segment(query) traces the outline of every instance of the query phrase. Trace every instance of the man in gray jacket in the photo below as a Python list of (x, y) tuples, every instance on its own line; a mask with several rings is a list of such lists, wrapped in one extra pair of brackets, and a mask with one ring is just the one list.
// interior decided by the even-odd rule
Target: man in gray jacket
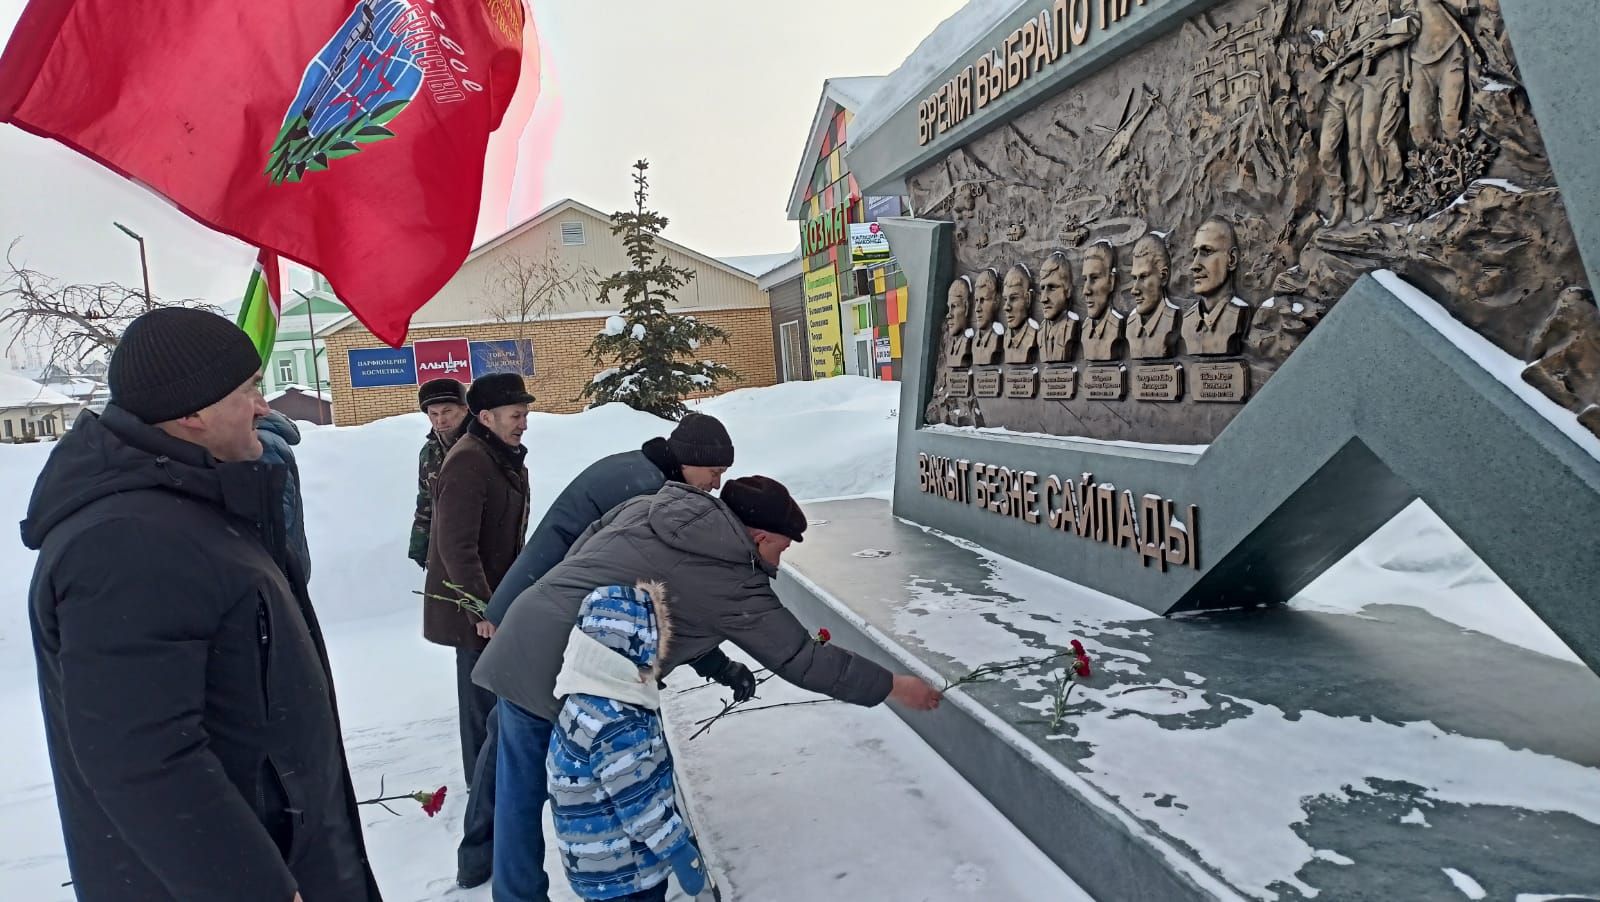
[(781, 483), (757, 475), (727, 482), (719, 499), (686, 485), (671, 482), (654, 495), (635, 498), (610, 511), (578, 539), (568, 556), (513, 603), (474, 672), (474, 682), (500, 696), (498, 765), (494, 835), (494, 896), (497, 902), (544, 899), (550, 885), (543, 871), (542, 811), (546, 797), (545, 760), (559, 703), (553, 691), (566, 643), (583, 598), (598, 586), (658, 581), (678, 600), (671, 610), (672, 645), (661, 664), (662, 674), (711, 652), (729, 639), (787, 682), (855, 705), (874, 706), (890, 698), (911, 709), (930, 710), (939, 704), (941, 694), (916, 676), (896, 674), (836, 646), (820, 644), (780, 603), (770, 585), (785, 549), (802, 538), (808, 521)]

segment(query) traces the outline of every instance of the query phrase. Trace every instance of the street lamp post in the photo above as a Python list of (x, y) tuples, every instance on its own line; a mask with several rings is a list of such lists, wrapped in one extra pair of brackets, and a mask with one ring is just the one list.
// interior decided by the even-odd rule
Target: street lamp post
[(148, 308), (152, 305), (152, 301), (145, 244), (143, 237), (120, 223), (112, 222), (116, 228), (137, 242), (139, 246), (146, 307)]

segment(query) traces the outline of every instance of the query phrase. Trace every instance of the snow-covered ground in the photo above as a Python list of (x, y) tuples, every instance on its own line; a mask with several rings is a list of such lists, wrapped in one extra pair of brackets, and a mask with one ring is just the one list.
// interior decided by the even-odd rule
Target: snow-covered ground
[[(716, 702), (716, 689), (671, 697), (683, 767), (703, 805), (698, 817), (742, 899), (1075, 899), (1078, 891), (900, 722), (886, 712), (829, 704), (735, 717), (690, 744), (682, 727)], [(314, 561), (313, 596), (327, 631), (358, 793), (375, 796), (381, 778), (389, 791), (452, 787), (444, 812), (434, 820), (404, 809), (400, 818), (369, 807), (366, 835), (387, 899), (487, 901), (489, 892), (451, 889), (463, 802), (454, 716), (452, 660), (446, 651), (422, 642), (416, 597), (422, 575), (403, 554), (414, 498), (416, 450), (427, 428), (420, 413), (355, 428), (309, 428), (299, 451)], [(802, 499), (890, 492), (899, 385), (847, 377), (735, 392), (697, 406), (725, 420), (738, 449), (733, 475), (761, 473), (783, 480)], [(1408, 600), (1453, 623), (1564, 658), (1572, 655), (1427, 509), (1417, 504), (1310, 589), (1298, 605), (1355, 613), (1371, 598)], [(70, 898), (38, 707), (26, 610), (26, 592), (33, 556), (14, 539), (0, 548), (0, 694), (0, 721), (12, 726), (0, 754), (0, 898), (45, 902)], [(534, 415), (528, 432), (536, 519), (571, 477), (593, 460), (666, 432), (668, 423), (613, 405), (573, 416)], [(0, 446), (0, 521), (20, 521), (36, 474), (53, 446)], [(1012, 565), (1012, 579), (1049, 581), (1052, 586), (1006, 586), (1020, 597), (1059, 595), (1054, 578)], [(1103, 620), (1125, 619), (1123, 604), (1103, 598)], [(797, 697), (773, 683), (762, 688), (766, 702)]]

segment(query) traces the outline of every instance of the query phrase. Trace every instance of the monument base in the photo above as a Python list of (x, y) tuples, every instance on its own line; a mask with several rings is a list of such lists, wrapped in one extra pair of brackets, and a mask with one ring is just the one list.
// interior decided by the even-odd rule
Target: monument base
[(884, 501), (847, 500), (806, 505), (815, 526), (787, 552), (778, 593), (808, 628), (827, 627), (838, 644), (942, 685), (984, 665), (1054, 654), (1080, 638), (1094, 658), (1095, 674), (1071, 694), (1064, 718), (1051, 723), (1058, 662), (955, 689), (937, 713), (905, 713), (905, 721), (1077, 882), (1099, 899), (1336, 898), (1445, 898), (1458, 894), (1462, 878), (1479, 884), (1490, 897), (1592, 892), (1600, 877), (1592, 852), (1600, 843), (1600, 680), (1586, 668), (1466, 631), (1416, 608), (1378, 605), (1357, 616), (1274, 607), (1167, 618), (893, 518)]

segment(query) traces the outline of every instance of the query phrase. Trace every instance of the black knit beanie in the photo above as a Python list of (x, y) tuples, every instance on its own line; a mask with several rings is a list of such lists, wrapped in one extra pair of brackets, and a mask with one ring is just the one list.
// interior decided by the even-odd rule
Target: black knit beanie
[(801, 542), (808, 523), (807, 519), (784, 485), (776, 480), (761, 475), (731, 479), (721, 487), (720, 498), (747, 527), (784, 535), (796, 542)]
[(667, 439), (669, 447), (680, 466), (715, 467), (730, 467), (734, 461), (734, 448), (729, 434), (721, 422), (713, 416), (691, 412), (684, 416)]
[(435, 403), (453, 403), (466, 406), (466, 385), (453, 378), (437, 378), (423, 383), (419, 388), (418, 398), (419, 408), (426, 413), (429, 406)]
[(192, 308), (168, 307), (149, 311), (130, 322), (110, 360), (107, 375), (111, 403), (149, 424), (158, 424), (196, 413), (228, 396), (262, 370), (262, 359), (250, 338), (233, 323), (213, 313)]

